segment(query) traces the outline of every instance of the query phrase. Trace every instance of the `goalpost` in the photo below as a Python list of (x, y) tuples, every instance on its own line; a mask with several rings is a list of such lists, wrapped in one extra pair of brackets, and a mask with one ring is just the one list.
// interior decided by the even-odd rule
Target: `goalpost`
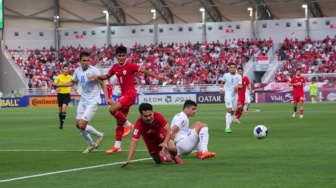
[(300, 74), (304, 77), (307, 78), (307, 81), (309, 84), (314, 80), (318, 87), (317, 97), (316, 95), (316, 97), (319, 102), (324, 101), (330, 101), (328, 102), (336, 101), (336, 73), (314, 73), (312, 74)]

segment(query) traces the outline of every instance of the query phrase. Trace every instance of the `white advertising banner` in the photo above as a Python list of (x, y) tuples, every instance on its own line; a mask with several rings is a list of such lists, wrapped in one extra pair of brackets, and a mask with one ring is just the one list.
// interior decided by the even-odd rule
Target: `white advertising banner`
[(139, 95), (139, 104), (142, 103), (149, 103), (153, 105), (164, 104), (185, 104), (183, 103), (187, 100), (192, 100), (196, 102), (196, 94), (163, 94), (159, 95), (159, 94), (157, 95)]

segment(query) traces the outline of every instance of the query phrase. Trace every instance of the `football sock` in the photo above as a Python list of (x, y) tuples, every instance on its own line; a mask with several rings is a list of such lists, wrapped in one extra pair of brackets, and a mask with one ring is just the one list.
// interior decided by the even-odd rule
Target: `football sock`
[(127, 120), (123, 113), (119, 110), (119, 112), (118, 110), (115, 114), (111, 114), (119, 121), (122, 122), (123, 125)]
[(231, 122), (232, 124), (232, 117), (231, 113), (228, 113), (227, 111), (226, 116), (226, 128), (230, 128)]
[(60, 124), (62, 124), (62, 120), (61, 115), (62, 117), (62, 112), (59, 112), (59, 118)]
[(124, 124), (124, 126), (130, 126), (132, 124), (127, 120)]
[(168, 150), (169, 154), (174, 157), (177, 155), (177, 149), (174, 149), (174, 151)]
[(117, 147), (121, 147), (121, 141), (115, 141), (115, 142), (114, 146)]
[(242, 114), (242, 111), (239, 109), (237, 109), (236, 111), (236, 115), (237, 117), (235, 118), (239, 120)]
[(94, 142), (91, 137), (89, 133), (81, 129), (79, 129), (81, 135), (82, 135), (89, 145), (94, 145)]
[(85, 129), (85, 131), (91, 134), (94, 134), (96, 136), (100, 136), (103, 134), (101, 133), (95, 129), (95, 128), (90, 125), (87, 125)]
[(116, 130), (115, 134), (116, 132), (116, 141), (121, 141), (122, 140), (122, 136), (124, 131), (124, 125), (123, 124), (119, 125), (121, 124), (117, 124)]
[(294, 107), (294, 111), (296, 114), (297, 110), (297, 107)]
[(66, 112), (62, 112), (61, 115), (61, 124), (62, 126), (64, 122), (66, 117)]
[(303, 115), (304, 111), (305, 110), (300, 110), (300, 115)]
[(248, 105), (246, 103), (243, 108), (244, 112), (246, 112), (248, 108)]
[(199, 136), (198, 151), (208, 151), (207, 144), (208, 146), (209, 136), (208, 131), (208, 127), (203, 127), (200, 131)]

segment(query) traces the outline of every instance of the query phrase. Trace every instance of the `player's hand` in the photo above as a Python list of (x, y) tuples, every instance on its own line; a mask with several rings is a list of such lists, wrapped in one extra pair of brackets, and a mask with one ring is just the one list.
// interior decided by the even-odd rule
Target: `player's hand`
[(89, 76), (88, 79), (91, 80), (96, 80), (98, 76), (94, 75), (93, 76)]
[(59, 88), (58, 87), (58, 84), (52, 83), (52, 87), (55, 89)]
[(168, 147), (167, 143), (162, 143), (158, 145), (161, 146), (163, 148), (168, 148)]
[(238, 86), (235, 86), (234, 89), (234, 91), (237, 91), (238, 90)]
[(126, 161), (120, 165), (120, 168), (122, 168), (128, 165), (129, 163), (130, 165), (130, 162)]
[(105, 97), (106, 102), (109, 106), (113, 104), (114, 103), (111, 99), (107, 97), (106, 99)]
[(157, 78), (158, 79), (160, 80), (158, 81), (166, 81), (168, 79), (166, 77), (160, 74), (159, 74)]

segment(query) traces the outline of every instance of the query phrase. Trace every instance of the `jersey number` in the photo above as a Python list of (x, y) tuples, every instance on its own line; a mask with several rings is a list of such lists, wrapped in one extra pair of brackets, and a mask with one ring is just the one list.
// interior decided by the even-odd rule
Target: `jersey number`
[(119, 77), (119, 82), (122, 83), (123, 83), (123, 81), (122, 77)]

